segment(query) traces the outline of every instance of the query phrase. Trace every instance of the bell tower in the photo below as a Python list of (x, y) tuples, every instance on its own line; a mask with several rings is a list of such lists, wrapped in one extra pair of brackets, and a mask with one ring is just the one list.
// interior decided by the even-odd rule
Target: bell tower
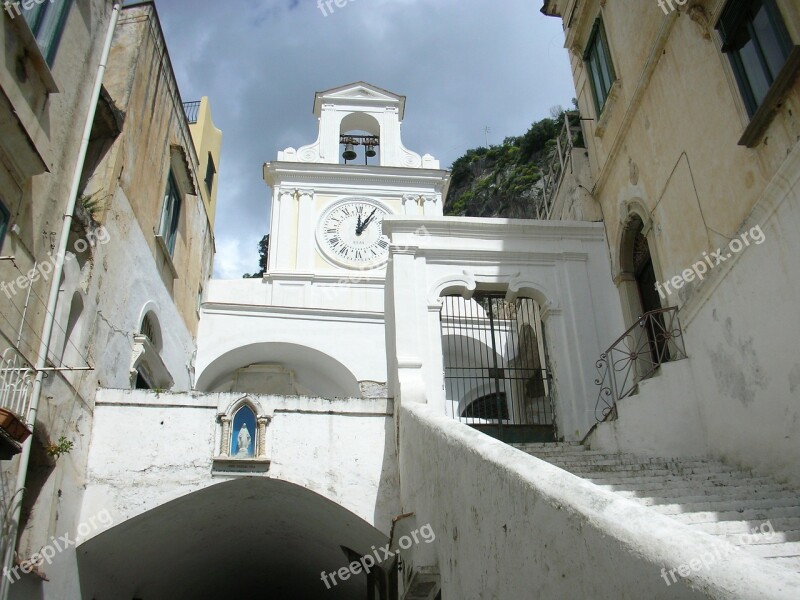
[(404, 147), (401, 140), (401, 124), (404, 117), (406, 98), (363, 82), (359, 82), (315, 94), (313, 113), (319, 120), (318, 141), (295, 150), (291, 148), (279, 153), (278, 160), (335, 164), (339, 164), (341, 159), (340, 144), (350, 132), (364, 132), (379, 139), (380, 145), (378, 166), (439, 169), (439, 162), (429, 155), (422, 157)]
[(341, 278), (344, 273), (358, 271), (360, 279), (383, 280), (388, 256), (388, 238), (382, 234), (382, 218), (391, 215), (441, 216), (450, 174), (440, 168), (439, 161), (429, 155), (421, 155), (406, 148), (401, 140), (401, 126), (405, 113), (406, 98), (363, 81), (315, 93), (313, 111), (319, 122), (318, 137), (314, 143), (278, 152), (278, 161), (264, 164), (264, 177), (272, 192), (270, 251), (267, 278), (313, 276), (315, 282), (326, 276)]

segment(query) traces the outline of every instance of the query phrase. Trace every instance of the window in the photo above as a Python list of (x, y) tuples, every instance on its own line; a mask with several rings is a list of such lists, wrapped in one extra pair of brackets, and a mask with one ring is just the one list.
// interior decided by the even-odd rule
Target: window
[(723, 44), (722, 50), (728, 55), (749, 116), (753, 117), (785, 64), (792, 48), (792, 42), (777, 6), (774, 0), (730, 0), (726, 6), (717, 25)]
[(10, 220), (10, 212), (2, 201), (0, 201), (0, 249), (2, 248), (5, 238)]
[(210, 196), (213, 188), (214, 179), (216, 172), (215, 165), (211, 153), (208, 153), (208, 157), (207, 168), (205, 178), (205, 185)]
[(172, 172), (170, 172), (162, 210), (161, 220), (159, 231), (169, 252), (170, 256), (174, 256), (174, 251), (178, 228), (181, 206), (181, 199), (179, 189)]
[[(49, 66), (52, 66), (65, 24), (72, 0), (52, 0), (41, 2), (37, 0), (35, 2), (27, 1), (21, 3), (24, 17), (36, 39), (41, 51)], [(26, 8), (27, 4), (31, 8)]]
[(595, 101), (596, 114), (600, 115), (606, 102), (612, 85), (616, 77), (609, 49), (605, 31), (602, 21), (598, 18), (590, 36), (588, 45), (583, 57), (586, 63)]

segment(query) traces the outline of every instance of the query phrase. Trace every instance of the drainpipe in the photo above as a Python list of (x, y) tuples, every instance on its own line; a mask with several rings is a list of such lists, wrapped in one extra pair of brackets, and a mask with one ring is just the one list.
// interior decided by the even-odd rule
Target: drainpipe
[[(30, 405), (26, 421), (33, 431), (41, 396), (42, 386), (55, 319), (55, 313), (69, 235), (92, 128), (114, 33), (120, 12), (121, 2), (114, 2), (111, 17), (95, 80), (78, 156), (73, 175), (69, 196), (66, 204), (62, 229), (50, 290), (36, 366), (36, 376), (34, 381)], [(24, 443), (20, 458), (15, 492), (12, 499), (19, 496), (10, 525), (5, 556), (3, 562), (4, 571), (0, 576), (0, 600), (7, 600), (13, 577), (8, 573), (12, 569), (22, 505), (21, 496), (24, 492), (33, 436)]]

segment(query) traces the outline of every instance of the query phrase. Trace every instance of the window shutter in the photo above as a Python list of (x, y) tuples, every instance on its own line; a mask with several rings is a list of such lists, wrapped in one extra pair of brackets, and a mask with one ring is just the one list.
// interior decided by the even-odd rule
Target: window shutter
[(722, 51), (726, 53), (734, 50), (735, 37), (737, 32), (748, 14), (748, 10), (753, 3), (753, 0), (729, 0), (718, 21), (716, 28), (720, 33), (723, 41)]

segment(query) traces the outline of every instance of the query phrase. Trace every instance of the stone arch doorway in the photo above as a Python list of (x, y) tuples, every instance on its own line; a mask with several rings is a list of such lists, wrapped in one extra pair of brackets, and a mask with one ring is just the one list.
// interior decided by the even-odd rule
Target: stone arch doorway
[(343, 507), (307, 489), (284, 481), (260, 477), (243, 477), (218, 484), (184, 496), (116, 525), (81, 544), (78, 549), (82, 598), (162, 600), (211, 600), (234, 598), (329, 598), (333, 600), (369, 599), (386, 600), (390, 582), (385, 579), (394, 569), (390, 558), (373, 570), (383, 581), (362, 572), (349, 575), (345, 580), (328, 577), (326, 584), (320, 575), (334, 573), (351, 563), (352, 553), (365, 556), (388, 543), (388, 537)]
[[(634, 352), (641, 350), (640, 358), (633, 359), (644, 364), (637, 364), (636, 372), (651, 373), (653, 365), (670, 360), (669, 345), (664, 335), (665, 328), (662, 301), (656, 286), (658, 280), (654, 256), (648, 234), (650, 229), (639, 215), (634, 213), (628, 220), (623, 231), (620, 253), (620, 258), (623, 304), (627, 323), (630, 328), (640, 327), (644, 329), (643, 345), (635, 341), (639, 337), (634, 330), (630, 338), (634, 341), (630, 343)], [(645, 319), (641, 319), (645, 315), (649, 316)]]
[(627, 301), (630, 317), (627, 322), (632, 325), (642, 314), (662, 308), (661, 300), (655, 286), (657, 279), (653, 256), (646, 232), (644, 223), (640, 216), (634, 214), (627, 222), (623, 233), (620, 258), (622, 281), (632, 284), (627, 291)]

